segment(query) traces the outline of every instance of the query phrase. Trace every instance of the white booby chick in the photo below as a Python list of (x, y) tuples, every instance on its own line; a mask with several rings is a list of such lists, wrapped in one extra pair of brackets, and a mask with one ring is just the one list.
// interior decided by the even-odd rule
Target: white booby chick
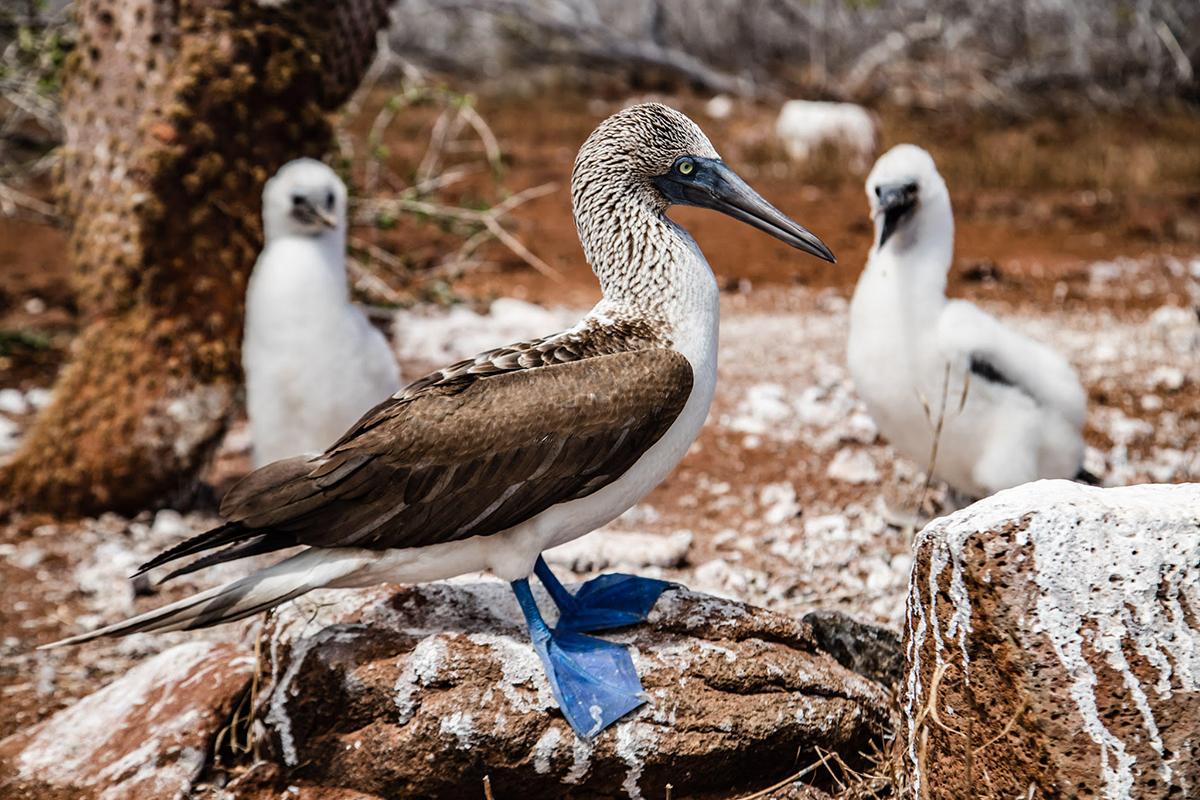
[(350, 300), (345, 263), (346, 231), (346, 187), (330, 167), (307, 157), (289, 162), (265, 186), (263, 197), (264, 246), (247, 287), (243, 363), (256, 468), (285, 457), (322, 452), (365, 412), (401, 388), (396, 360), (385, 338)]
[(938, 417), (944, 418), (933, 473), (960, 493), (975, 499), (1040, 478), (1070, 478), (1095, 481), (1081, 466), (1085, 446), (1081, 434), (1086, 411), (1086, 395), (1069, 363), (1055, 351), (1010, 329), (969, 302), (944, 297), (953, 251), (954, 226), (949, 193), (928, 152), (907, 143), (893, 148), (877, 161), (865, 185), (875, 225), (875, 241), (851, 302), (848, 365), (858, 391), (883, 434), (899, 452), (928, 468)]
[[(577, 633), (626, 625), (644, 618), (667, 583), (630, 576), (602, 575), (570, 595), (554, 577), (539, 554), (608, 523), (636, 503), (669, 474), (694, 441), (708, 413), (716, 382), (719, 294), (716, 278), (692, 237), (665, 214), (673, 203), (716, 209), (756, 227), (797, 248), (832, 261), (832, 254), (817, 238), (771, 206), (724, 164), (700, 129), (683, 114), (657, 103), (625, 109), (602, 123), (579, 151), (571, 183), (575, 222), (585, 254), (599, 280), (604, 298), (577, 326), (549, 337), (493, 350), (433, 373), (379, 404), (321, 455), (280, 460), (248, 475), (226, 495), (221, 511), (229, 522), (163, 553), (144, 570), (193, 554), (205, 554), (179, 571), (302, 545), (298, 554), (239, 580), (68, 642), (146, 630), (193, 629), (249, 616), (317, 588), (431, 581), (486, 569), (511, 582), (558, 704), (578, 735), (590, 737), (645, 700), (629, 653), (621, 646)], [(528, 583), (535, 573), (561, 612), (554, 631), (544, 623)]]

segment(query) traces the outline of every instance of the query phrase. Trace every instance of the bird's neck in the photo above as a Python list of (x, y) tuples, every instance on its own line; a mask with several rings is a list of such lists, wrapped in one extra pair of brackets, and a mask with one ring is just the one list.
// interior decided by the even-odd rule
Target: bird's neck
[(926, 208), (906, 226), (899, 230), (881, 247), (877, 244), (872, 250), (867, 267), (873, 278), (889, 296), (893, 297), (913, 316), (939, 313), (946, 302), (945, 294), (948, 273), (953, 259), (954, 235), (953, 219), (948, 209)]
[(606, 308), (655, 319), (674, 329), (691, 328), (698, 324), (707, 326), (719, 304), (719, 293), (713, 273), (691, 236), (658, 209), (631, 202), (609, 207), (601, 214), (576, 213), (576, 221), (586, 257), (600, 283)]

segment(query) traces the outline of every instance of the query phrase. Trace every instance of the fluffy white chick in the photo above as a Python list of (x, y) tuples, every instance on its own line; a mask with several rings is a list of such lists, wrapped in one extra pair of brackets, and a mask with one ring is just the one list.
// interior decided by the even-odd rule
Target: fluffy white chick
[(1040, 478), (1068, 478), (1096, 482), (1082, 467), (1084, 447), (1081, 431), (1086, 412), (1086, 395), (1070, 364), (1055, 351), (1016, 332), (967, 301), (946, 299), (945, 288), (953, 253), (954, 226), (949, 193), (928, 152), (909, 144), (894, 147), (877, 161), (865, 184), (875, 226), (875, 241), (851, 303), (848, 362), (856, 387), (881, 431), (897, 450), (927, 468), (931, 457), (938, 418), (944, 419), (933, 473), (963, 495), (976, 499)]
[(365, 412), (400, 388), (398, 366), (385, 338), (350, 300), (345, 263), (347, 194), (345, 186), (330, 167), (311, 159), (297, 159), (283, 166), (264, 188), (263, 203), (265, 246), (252, 272), (247, 289), (243, 362), (256, 468), (281, 458), (325, 450)]

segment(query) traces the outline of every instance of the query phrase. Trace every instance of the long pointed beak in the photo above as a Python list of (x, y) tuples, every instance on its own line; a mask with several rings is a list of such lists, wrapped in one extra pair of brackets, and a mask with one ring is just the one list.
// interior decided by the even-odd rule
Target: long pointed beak
[(819, 238), (772, 206), (721, 160), (697, 157), (692, 159), (697, 164), (693, 178), (678, 176), (673, 169), (670, 174), (654, 178), (655, 185), (674, 203), (712, 209), (744, 222), (777, 238), (791, 246), (836, 264), (836, 259), (830, 250)]
[(904, 184), (884, 185), (877, 187), (877, 208), (872, 213), (872, 218), (876, 218), (879, 214), (883, 214), (883, 223), (880, 231), (878, 246), (882, 248), (895, 232), (900, 224), (909, 216), (916, 204), (916, 197), (910, 184)]

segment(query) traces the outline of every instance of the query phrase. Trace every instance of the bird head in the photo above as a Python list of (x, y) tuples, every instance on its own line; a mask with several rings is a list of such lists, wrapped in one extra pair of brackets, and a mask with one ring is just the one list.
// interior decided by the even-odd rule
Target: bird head
[(902, 144), (893, 148), (879, 158), (867, 179), (866, 190), (876, 230), (875, 246), (881, 250), (890, 240), (897, 249), (908, 249), (917, 240), (922, 228), (948, 224), (952, 232), (952, 220), (948, 190), (931, 157), (925, 150), (910, 144)]
[(713, 209), (758, 228), (796, 248), (836, 263), (832, 253), (818, 238), (769, 204), (721, 160), (711, 143), (697, 125), (684, 114), (658, 103), (645, 103), (622, 110), (602, 122), (581, 147), (575, 163), (572, 180), (573, 201), (581, 239), (587, 242), (592, 232), (585, 229), (590, 221), (622, 216), (622, 206), (635, 201), (661, 215), (673, 203)]
[(302, 158), (287, 163), (265, 185), (263, 199), (264, 230), (267, 239), (285, 236), (319, 237), (333, 230), (344, 231), (346, 224), (346, 205), (347, 195), (345, 185), (331, 168), (314, 159)]

